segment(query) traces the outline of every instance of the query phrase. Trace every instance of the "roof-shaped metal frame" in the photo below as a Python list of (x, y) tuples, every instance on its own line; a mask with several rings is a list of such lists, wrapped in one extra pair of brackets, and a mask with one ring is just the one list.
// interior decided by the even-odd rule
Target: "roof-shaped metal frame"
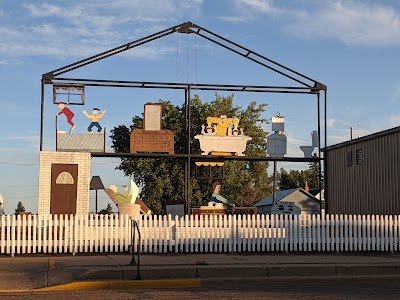
[[(192, 159), (212, 161), (216, 159), (220, 160), (245, 159), (238, 157), (224, 157), (202, 156), (191, 154), (190, 133), (190, 107), (189, 103), (191, 90), (204, 90), (246, 92), (281, 93), (306, 94), (313, 94), (317, 95), (319, 150), (319, 159), (307, 158), (285, 157), (281, 158), (259, 157), (247, 157), (248, 160), (259, 161), (320, 162), (324, 159), (321, 156), (321, 100), (320, 93), (323, 92), (324, 115), (324, 146), (327, 147), (327, 86), (314, 79), (281, 64), (198, 25), (189, 21), (158, 32), (92, 56), (46, 73), (42, 75), (41, 104), (40, 149), (42, 152), (43, 144), (44, 114), (44, 88), (46, 84), (66, 83), (71, 84), (78, 84), (86, 86), (97, 86), (158, 89), (176, 89), (185, 91), (186, 124), (187, 138), (187, 145), (186, 154), (178, 155), (158, 154), (92, 153), (92, 157), (108, 157), (112, 156), (144, 158), (144, 157), (184, 159), (187, 161), (186, 173), (190, 175), (190, 163)], [(63, 77), (68, 73), (72, 71), (151, 42), (174, 33), (195, 34), (232, 52), (252, 62), (260, 65), (292, 81), (294, 86), (248, 85), (217, 84), (201, 83), (154, 82), (127, 81), (119, 80), (72, 78)], [(186, 183), (187, 194), (190, 189)], [(326, 171), (326, 163), (323, 167)], [(321, 173), (320, 175), (320, 186), (321, 184)]]
[(84, 59), (49, 72), (43, 75), (43, 79), (53, 79), (58, 77), (61, 75), (123, 52), (164, 37), (176, 32), (189, 34), (193, 33), (220, 46), (225, 48), (247, 59), (263, 66), (283, 76), (288, 78), (304, 87), (306, 87), (312, 90), (326, 90), (326, 86), (311, 78), (279, 63), (255, 52), (249, 49), (227, 39), (213, 32), (212, 32), (189, 21), (158, 32), (145, 37), (122, 45), (106, 51)]

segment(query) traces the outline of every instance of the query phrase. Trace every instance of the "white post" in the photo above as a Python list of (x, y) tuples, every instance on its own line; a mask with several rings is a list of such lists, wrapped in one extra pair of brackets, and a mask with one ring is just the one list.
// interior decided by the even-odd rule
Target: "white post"
[(105, 219), (105, 229), (104, 227), (105, 233), (105, 252), (111, 252), (112, 250), (111, 246), (112, 244), (112, 234), (111, 230), (112, 226), (112, 219), (108, 216), (110, 215), (104, 215)]
[(307, 226), (309, 226), (308, 221), (307, 215), (303, 215), (302, 218), (302, 223), (303, 229), (302, 227), (303, 235), (303, 251), (307, 251), (308, 238), (307, 231)]
[(27, 253), (26, 252), (27, 242), (27, 238), (31, 238), (29, 237), (27, 237), (26, 223), (28, 216), (30, 219), (30, 215), (24, 215), (22, 219), (22, 249), (21, 249), (23, 254)]
[(388, 245), (389, 241), (388, 234), (389, 236), (388, 229), (388, 225), (389, 227), (388, 220), (388, 215), (385, 215), (384, 218), (384, 230), (385, 228), (384, 234), (385, 232), (384, 238), (385, 236), (384, 240), (384, 244), (385, 246), (384, 250), (387, 251), (388, 251)]
[(326, 214), (322, 214), (324, 215), (321, 215), (321, 241), (322, 245), (321, 250), (325, 252), (326, 250), (326, 242), (327, 244), (326, 237)]
[(321, 251), (321, 245), (322, 241), (321, 236), (321, 214), (317, 214), (319, 215), (316, 215), (316, 235), (317, 251)]
[(99, 227), (100, 227), (99, 234), (99, 248), (100, 246), (99, 252), (102, 253), (104, 248), (104, 215), (97, 215), (98, 218), (100, 218)]
[(289, 216), (285, 214), (284, 217), (283, 222), (284, 220), (284, 230), (285, 228), (284, 235), (284, 250), (287, 254), (289, 250), (289, 241), (291, 245), (292, 243), (292, 237), (291, 239), (292, 232), (291, 223), (288, 217)]
[[(168, 249), (171, 253), (173, 249), (173, 236), (172, 227), (173, 229), (172, 221), (172, 217), (170, 213), (168, 216), (168, 232), (169, 238)], [(176, 221), (174, 225), (175, 231), (175, 232), (176, 233), (176, 225), (177, 227)]]
[(365, 251), (367, 250), (367, 237), (366, 220), (366, 216), (364, 215), (362, 215), (362, 250)]
[(238, 250), (238, 238), (237, 240), (238, 234), (238, 230), (237, 217), (238, 216), (234, 215), (232, 217), (231, 229), (231, 233), (232, 239), (231, 241), (232, 247), (230, 252), (237, 252)]
[(16, 226), (16, 216), (14, 215), (12, 215), (11, 230), (11, 237), (12, 241), (11, 246), (11, 254), (14, 255), (15, 251), (16, 243), (15, 236), (16, 236), (15, 232)]
[[(27, 253), (29, 253), (29, 255), (32, 251), (32, 219), (33, 216), (29, 216), (27, 224), (28, 228), (27, 229), (27, 234), (28, 238), (27, 245)], [(4, 240), (3, 236), (2, 235), (2, 240)], [(36, 230), (35, 228), (34, 230)]]
[(99, 232), (99, 216), (100, 215), (96, 214), (94, 216), (94, 234), (93, 232), (94, 238), (94, 244), (93, 246), (94, 250), (92, 251), (97, 252), (99, 251), (99, 243), (100, 239)]
[(193, 215), (191, 215), (189, 216), (190, 230), (190, 252), (193, 253), (194, 251), (194, 241), (196, 238), (194, 233), (195, 231)]
[(241, 215), (237, 215), (237, 245), (238, 249), (237, 252), (242, 252), (242, 235), (243, 231), (242, 222), (242, 217)]
[(175, 253), (177, 253), (179, 252), (179, 248), (181, 243), (180, 236), (181, 238), (180, 231), (180, 219), (176, 214), (175, 219)]
[(72, 244), (71, 240), (72, 230), (71, 225), (69, 221), (68, 215), (65, 215), (64, 224), (64, 250), (63, 252), (65, 253), (72, 252)]
[(317, 249), (316, 244), (317, 244), (316, 227), (316, 217), (314, 213), (312, 216), (311, 214), (312, 231), (312, 251), (315, 251)]
[(58, 248), (58, 243), (59, 239), (61, 239), (58, 234), (59, 233), (58, 228), (59, 230), (59, 223), (58, 216), (54, 214), (53, 219), (53, 253), (58, 253), (59, 249)]
[(349, 233), (348, 235), (349, 230), (348, 225), (349, 225), (348, 220), (348, 215), (344, 215), (344, 251), (348, 251), (349, 249)]

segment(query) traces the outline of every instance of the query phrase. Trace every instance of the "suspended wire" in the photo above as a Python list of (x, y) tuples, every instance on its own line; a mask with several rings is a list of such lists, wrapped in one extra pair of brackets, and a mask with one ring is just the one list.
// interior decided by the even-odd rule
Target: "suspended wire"
[[(39, 162), (35, 163), (23, 163), (5, 162), (0, 162), (0, 165), (18, 166), (38, 166), (39, 164)], [(95, 165), (100, 165), (117, 164), (121, 163), (118, 161), (114, 161), (116, 162), (93, 162), (90, 164)]]
[(176, 82), (179, 82), (179, 34), (180, 33), (176, 32), (176, 38), (177, 36), (176, 41)]
[(186, 55), (187, 71), (187, 83), (189, 83), (189, 57), (188, 42), (188, 34), (186, 34)]
[(0, 162), (0, 165), (16, 166), (37, 166), (40, 164), (38, 163), (12, 163), (4, 162)]
[(193, 35), (195, 36), (195, 47), (194, 51), (195, 59), (194, 57), (195, 63), (195, 79), (196, 85), (198, 81), (197, 66), (197, 34)]
[(38, 184), (31, 185), (27, 184), (25, 185), (21, 184), (23, 185), (0, 185), (0, 188), (15, 188), (30, 187), (38, 187)]

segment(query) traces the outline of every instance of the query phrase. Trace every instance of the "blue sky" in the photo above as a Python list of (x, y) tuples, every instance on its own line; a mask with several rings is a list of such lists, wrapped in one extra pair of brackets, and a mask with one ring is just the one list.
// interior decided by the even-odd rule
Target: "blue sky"
[[(187, 21), (191, 21), (327, 85), (328, 89), (328, 145), (349, 140), (351, 126), (355, 137), (398, 126), (400, 121), (400, 114), (397, 108), (400, 101), (400, 8), (400, 1), (386, 0), (342, 1), (308, 0), (275, 1), (271, 0), (185, 0), (158, 0), (16, 1), (0, 0), (0, 76), (1, 96), (0, 193), (4, 196), (6, 213), (13, 213), (18, 201), (22, 201), (28, 211), (37, 212), (40, 111), (40, 82), (42, 74), (87, 57)], [(226, 50), (199, 37), (173, 34), (168, 37), (69, 73), (67, 77), (126, 80), (241, 84), (286, 85), (290, 82)], [(122, 124), (130, 125), (131, 116), (142, 113), (144, 103), (165, 99), (181, 105), (183, 94), (177, 91), (100, 88), (87, 88), (85, 106), (69, 106), (75, 112), (76, 132), (84, 133), (88, 122), (82, 111), (97, 106), (108, 111), (100, 123), (109, 130), (114, 126)], [(317, 127), (315, 98), (308, 96), (241, 93), (235, 95), (236, 104), (244, 106), (251, 100), (269, 104), (264, 117), (269, 119), (278, 111), (286, 117), (286, 129), (288, 137), (288, 155), (301, 156), (299, 145), (311, 145), (310, 133)], [(115, 184), (120, 185), (128, 182), (121, 172), (113, 171), (119, 159), (92, 159), (92, 175), (100, 175), (105, 185)], [(51, 151), (55, 149), (54, 117), (59, 108), (52, 104), (50, 87), (46, 92), (44, 150)], [(99, 192), (99, 208), (104, 208), (110, 202), (105, 194)], [(212, 91), (199, 94), (205, 102), (213, 99)], [(91, 192), (90, 210), (94, 210), (94, 193)], [(300, 167), (293, 165), (286, 168)]]

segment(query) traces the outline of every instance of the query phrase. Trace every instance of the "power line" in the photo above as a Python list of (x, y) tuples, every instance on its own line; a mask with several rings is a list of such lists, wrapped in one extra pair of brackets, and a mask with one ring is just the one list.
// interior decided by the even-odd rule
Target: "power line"
[[(0, 162), (0, 165), (20, 166), (37, 166), (40, 164), (38, 163), (25, 163), (7, 162)], [(114, 164), (118, 164), (121, 162), (94, 162), (91, 164), (96, 165), (101, 165)]]
[(24, 166), (31, 165), (31, 166), (35, 165), (35, 166), (40, 164), (38, 163), (20, 163), (0, 162), (0, 165), (7, 165), (20, 166)]
[(29, 196), (23, 195), (19, 196), (7, 196), (6, 198), (6, 196), (3, 198), (8, 199), (12, 199), (19, 198), (17, 199), (28, 198), (36, 198), (39, 196), (37, 195), (31, 195)]
[(38, 186), (38, 184), (20, 184), (18, 185), (0, 185), (0, 187), (23, 187), (34, 186)]

